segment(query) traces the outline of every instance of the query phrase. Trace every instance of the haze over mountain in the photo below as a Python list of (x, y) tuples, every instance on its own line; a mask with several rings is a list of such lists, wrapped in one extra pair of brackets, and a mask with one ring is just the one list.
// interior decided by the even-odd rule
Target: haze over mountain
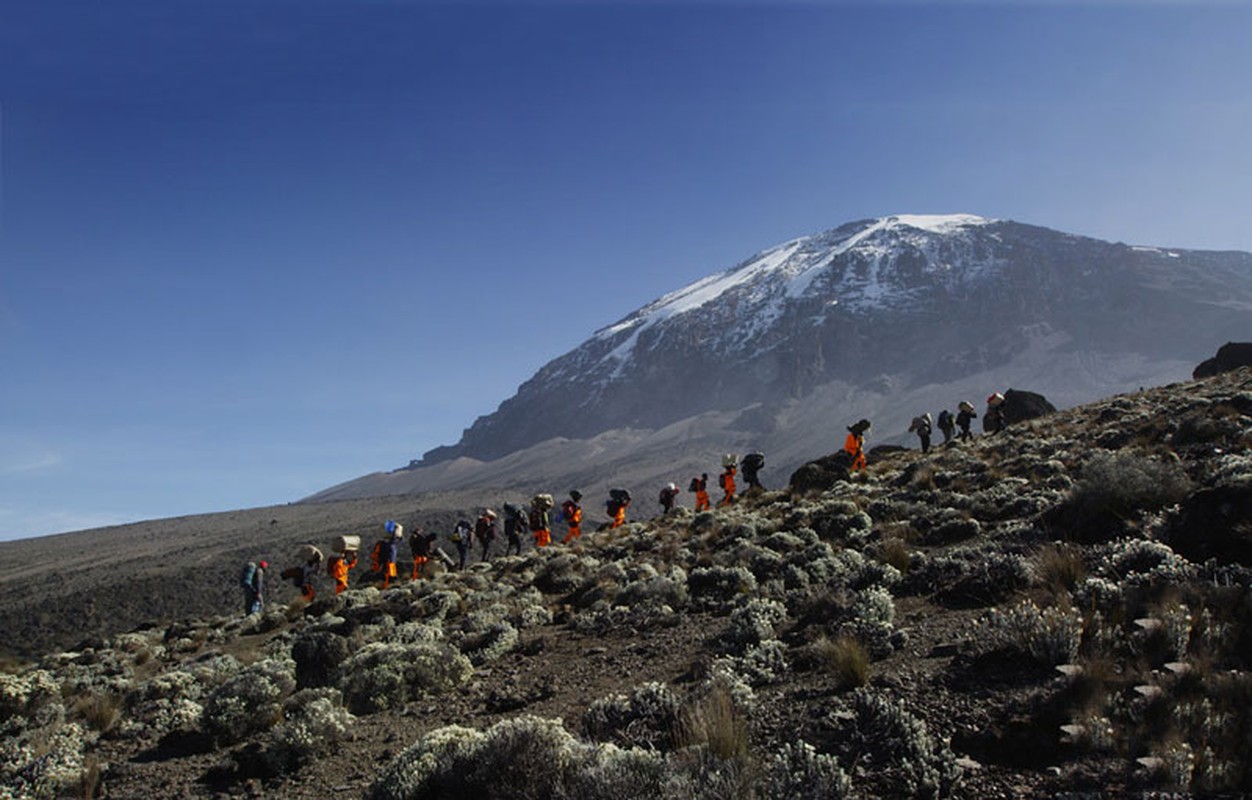
[(494, 413), (478, 418), (455, 445), (436, 448), (405, 469), (361, 477), (308, 498), (320, 500), (464, 488), (561, 489), (567, 484), (593, 490), (614, 483), (643, 487), (715, 468), (720, 452), (762, 449), (777, 483), (797, 464), (836, 448), (845, 425), (863, 416), (875, 421), (869, 443), (916, 444), (905, 432), (912, 415), (983, 398), (992, 391), (1016, 388), (1040, 392), (1061, 408), (1127, 390), (1186, 379), (1194, 365), (1226, 340), (1245, 338), (1252, 324), (1252, 255), (1112, 243), (1020, 223), (963, 215), (903, 215), (859, 221), (769, 248), (738, 265), (672, 292), (597, 332), (582, 345), (546, 364)]

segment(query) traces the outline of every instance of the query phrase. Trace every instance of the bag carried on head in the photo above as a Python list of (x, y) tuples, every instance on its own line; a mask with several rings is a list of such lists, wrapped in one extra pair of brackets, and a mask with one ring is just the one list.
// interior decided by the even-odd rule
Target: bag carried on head
[(763, 454), (759, 452), (753, 452), (745, 456), (742, 462), (743, 471), (754, 471), (762, 469), (765, 462), (765, 458)]
[(551, 494), (537, 494), (532, 498), (531, 503), (532, 509), (537, 509), (543, 511), (551, 510), (554, 506), (554, 500)]
[(630, 493), (628, 490), (621, 488), (613, 488), (609, 493), (611, 501), (621, 505), (626, 505), (630, 503), (632, 498)]

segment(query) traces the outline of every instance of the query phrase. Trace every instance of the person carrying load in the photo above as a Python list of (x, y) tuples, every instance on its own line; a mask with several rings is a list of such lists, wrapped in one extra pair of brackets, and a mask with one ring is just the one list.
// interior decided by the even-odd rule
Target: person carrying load
[(548, 511), (553, 508), (554, 502), (551, 494), (540, 494), (533, 496), (528, 521), (528, 526), (535, 540), (537, 548), (547, 547), (551, 542), (551, 535)]
[(327, 560), (327, 571), (332, 580), (335, 594), (340, 594), (348, 588), (348, 571), (357, 565), (360, 542), (360, 537), (354, 535), (337, 537), (334, 546), (335, 553)]
[(578, 490), (570, 490), (569, 499), (563, 502), (561, 515), (568, 527), (567, 533), (562, 540), (562, 544), (567, 544), (573, 540), (581, 537), (581, 524), (584, 512), (579, 504), (582, 496)]
[(871, 427), (871, 422), (866, 419), (862, 419), (847, 428), (849, 432), (843, 448), (852, 458), (850, 469), (854, 471), (865, 470), (867, 463), (864, 448), (864, 435)]
[(726, 454), (723, 458), (723, 472), (719, 476), (718, 482), (723, 491), (723, 497), (719, 500), (718, 507), (725, 507), (733, 504), (735, 500), (736, 485), (735, 480), (739, 460), (735, 454)]

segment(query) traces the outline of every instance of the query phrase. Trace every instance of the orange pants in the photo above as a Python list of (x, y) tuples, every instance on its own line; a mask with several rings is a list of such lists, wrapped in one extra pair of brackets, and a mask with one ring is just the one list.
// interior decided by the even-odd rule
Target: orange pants
[(707, 491), (697, 491), (696, 496), (696, 502), (695, 511), (697, 512), (709, 510), (711, 507), (710, 499)]
[(428, 558), (423, 556), (415, 556), (413, 559), (413, 567), (411, 580), (417, 580), (420, 576), (421, 567), (428, 561)]
[(581, 535), (581, 526), (575, 525), (570, 527), (566, 535), (562, 540), (562, 544), (568, 543), (573, 539), (578, 539)]
[(532, 531), (536, 543), (536, 547), (542, 548), (548, 546), (551, 542), (551, 534), (549, 529), (541, 529), (540, 530)]
[(397, 576), (396, 564), (393, 561), (383, 565), (382, 571), (384, 578), (383, 583), (381, 588), (385, 589), (389, 587), (391, 580)]
[(313, 601), (315, 593), (313, 586), (310, 584), (304, 584), (301, 588), (302, 597), (308, 601)]
[(624, 506), (617, 509), (615, 513), (614, 519), (610, 527), (613, 528), (619, 527), (626, 523), (626, 509)]
[(334, 584), (334, 590), (337, 595), (347, 590), (348, 586), (348, 582), (346, 579), (341, 581), (337, 579)]

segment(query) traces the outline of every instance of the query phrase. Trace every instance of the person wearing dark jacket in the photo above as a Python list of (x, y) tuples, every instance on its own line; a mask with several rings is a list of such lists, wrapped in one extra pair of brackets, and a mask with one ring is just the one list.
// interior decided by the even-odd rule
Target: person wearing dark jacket
[(659, 502), (662, 507), (664, 516), (670, 514), (674, 507), (679, 491), (678, 486), (673, 483), (669, 483), (660, 491), (659, 498)]
[(422, 567), (428, 562), (431, 556), (433, 543), (438, 537), (437, 533), (424, 533), (420, 530), (414, 530), (410, 535), (410, 547), (413, 564), (411, 576), (411, 580), (419, 579)]
[(455, 543), (458, 550), (459, 556), (458, 569), (464, 569), (466, 565), (473, 538), (473, 527), (467, 519), (462, 519), (457, 522), (450, 539)]
[(245, 566), (241, 580), (241, 585), (244, 591), (245, 607), (245, 615), (256, 613), (263, 609), (264, 601), (264, 585), (265, 573), (269, 565), (267, 561), (261, 560), (257, 562), (251, 562)]
[(909, 428), (909, 432), (915, 432), (919, 438), (922, 452), (927, 453), (930, 448), (930, 439), (932, 430), (931, 423), (931, 415), (928, 413), (913, 419)]
[(955, 419), (951, 413), (946, 408), (940, 412), (937, 422), (939, 428), (944, 437), (944, 444), (948, 443), (953, 439), (955, 428)]
[(964, 440), (972, 438), (970, 430), (970, 426), (973, 419), (977, 418), (973, 405), (966, 401), (962, 401), (959, 406), (959, 410), (955, 420), (960, 432), (958, 439)]
[(521, 508), (510, 503), (505, 503), (503, 507), (505, 514), (504, 530), (506, 539), (506, 556), (514, 549), (519, 557), (522, 544), (522, 532), (527, 529), (528, 522), (525, 512)]
[(491, 544), (495, 541), (497, 534), (497, 525), (495, 511), (486, 508), (475, 523), (474, 536), (482, 548), (482, 561), (488, 561)]
[(758, 478), (758, 473), (764, 467), (765, 459), (764, 454), (757, 452), (753, 452), (745, 456), (742, 461), (741, 466), (742, 473), (749, 490), (755, 489), (759, 490), (764, 489)]

